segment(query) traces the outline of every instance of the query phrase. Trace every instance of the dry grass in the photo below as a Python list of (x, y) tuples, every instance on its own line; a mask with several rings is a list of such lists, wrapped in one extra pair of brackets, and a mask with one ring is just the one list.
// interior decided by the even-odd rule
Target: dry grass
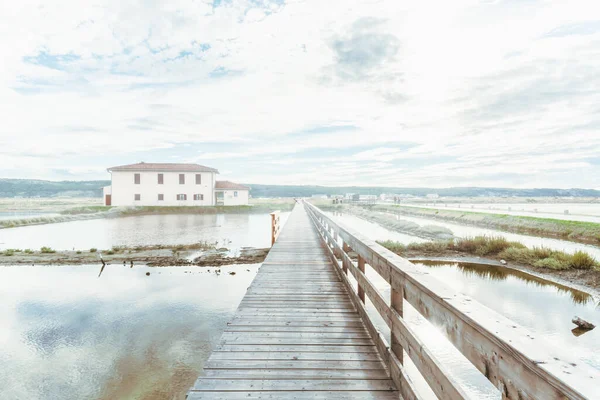
[(377, 242), (396, 254), (403, 255), (407, 250), (431, 254), (442, 255), (450, 251), (456, 251), (481, 256), (485, 256), (514, 262), (519, 264), (559, 270), (576, 269), (589, 270), (593, 269), (600, 270), (600, 263), (587, 253), (581, 251), (571, 254), (542, 247), (528, 248), (521, 243), (508, 241), (501, 237), (478, 236), (470, 238), (463, 238), (452, 241), (439, 241), (420, 243), (412, 243), (408, 245), (392, 241)]

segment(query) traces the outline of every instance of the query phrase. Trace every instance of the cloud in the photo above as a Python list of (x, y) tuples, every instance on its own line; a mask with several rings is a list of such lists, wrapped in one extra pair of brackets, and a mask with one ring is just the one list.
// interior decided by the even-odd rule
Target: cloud
[(3, 125), (0, 131), (3, 165), (0, 176), (60, 179), (106, 179), (106, 166), (139, 161), (196, 161), (228, 172), (228, 179), (253, 183), (307, 183), (428, 186), (449, 185), (596, 187), (600, 166), (590, 161), (600, 152), (599, 118), (600, 84), (596, 71), (600, 58), (599, 6), (586, 1), (475, 1), (437, 2), (434, 14), (430, 3), (294, 0), (232, 0), (191, 2), (183, 0), (142, 2), (100, 1), (96, 7), (85, 7), (73, 0), (59, 5), (34, 0), (21, 7), (0, 6), (0, 42), (5, 50), (0, 75), (0, 100), (3, 105)]
[(354, 81), (371, 77), (376, 70), (395, 59), (400, 47), (400, 42), (394, 35), (378, 32), (378, 28), (385, 22), (381, 19), (364, 17), (354, 22), (346, 34), (342, 36), (336, 36), (330, 41), (330, 46), (335, 56), (334, 72), (342, 80)]

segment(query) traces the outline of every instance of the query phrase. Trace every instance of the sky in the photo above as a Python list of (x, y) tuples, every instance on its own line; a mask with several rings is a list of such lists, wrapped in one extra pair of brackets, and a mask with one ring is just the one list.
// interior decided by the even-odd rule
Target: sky
[(127, 0), (24, 0), (0, 3), (0, 116), (0, 178), (28, 178), (58, 180), (109, 179), (108, 167), (144, 161), (197, 163), (219, 169), (221, 178), (245, 183), (416, 187), (446, 187), (450, 186), (600, 188), (600, 3), (596, 0), (413, 0)]

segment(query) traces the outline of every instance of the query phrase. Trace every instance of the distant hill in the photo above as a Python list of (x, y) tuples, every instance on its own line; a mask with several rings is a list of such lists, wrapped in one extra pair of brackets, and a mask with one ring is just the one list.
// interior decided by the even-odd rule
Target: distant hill
[[(382, 193), (418, 196), (422, 197), (428, 194), (436, 194), (440, 196), (461, 197), (594, 197), (600, 198), (600, 190), (586, 189), (555, 189), (549, 188), (529, 189), (463, 187), (438, 189), (430, 188), (401, 188), (379, 187), (359, 187), (355, 186), (339, 187), (248, 184), (251, 188), (251, 196), (256, 197), (309, 197), (314, 194), (335, 195), (342, 195), (348, 193), (378, 195)], [(102, 187), (110, 185), (110, 181), (52, 181), (21, 179), (0, 179), (0, 197), (54, 197), (58, 196), (79, 197), (102, 197)]]
[(75, 197), (102, 197), (102, 187), (110, 185), (110, 181), (51, 181), (23, 179), (0, 179), (0, 197), (54, 197), (58, 196)]
[(586, 189), (554, 189), (550, 188), (530, 189), (492, 188), (470, 187), (442, 188), (401, 188), (379, 187), (361, 187), (353, 186), (341, 187), (269, 185), (247, 184), (251, 189), (252, 197), (308, 197), (314, 194), (341, 195), (348, 193), (361, 194), (371, 194), (378, 195), (382, 193), (404, 195), (410, 195), (423, 197), (429, 194), (437, 194), (443, 197), (559, 197), (600, 197), (600, 190)]

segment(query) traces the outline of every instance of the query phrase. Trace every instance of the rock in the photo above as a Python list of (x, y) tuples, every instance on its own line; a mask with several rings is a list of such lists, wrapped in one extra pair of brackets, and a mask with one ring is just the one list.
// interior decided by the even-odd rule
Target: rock
[(579, 328), (587, 330), (591, 330), (595, 328), (595, 325), (576, 316), (572, 319), (572, 323), (576, 324)]
[(229, 271), (229, 275), (236, 275), (236, 272), (231, 271), (230, 273)]
[(501, 259), (500, 262), (502, 265), (506, 265), (507, 263), (507, 261), (503, 259)]
[(146, 272), (146, 276), (150, 276), (150, 272)]

